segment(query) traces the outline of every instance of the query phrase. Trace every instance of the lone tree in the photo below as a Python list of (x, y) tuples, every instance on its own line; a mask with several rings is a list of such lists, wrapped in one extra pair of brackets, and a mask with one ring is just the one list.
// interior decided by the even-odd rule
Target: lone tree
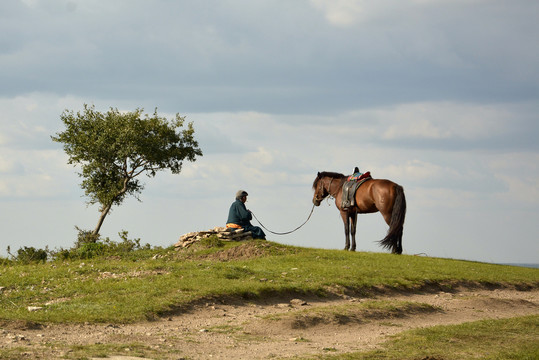
[(143, 115), (143, 108), (130, 112), (124, 113), (112, 108), (106, 113), (97, 112), (94, 106), (84, 105), (83, 112), (64, 111), (60, 117), (67, 129), (51, 137), (53, 141), (63, 143), (65, 152), (69, 157), (68, 164), (81, 165), (82, 171), (78, 175), (83, 178), (81, 186), (89, 200), (88, 205), (99, 203), (101, 215), (91, 236), (97, 237), (104, 220), (114, 204), (119, 206), (128, 195), (132, 195), (139, 200), (138, 196), (144, 187), (137, 177), (144, 173), (149, 177), (154, 177), (158, 171), (168, 169), (175, 174), (180, 173), (184, 159), (194, 163), (196, 155), (203, 156), (195, 137), (192, 121), (183, 129), (185, 118), (177, 114), (174, 120), (170, 121), (163, 117), (159, 117), (156, 109), (153, 115)]

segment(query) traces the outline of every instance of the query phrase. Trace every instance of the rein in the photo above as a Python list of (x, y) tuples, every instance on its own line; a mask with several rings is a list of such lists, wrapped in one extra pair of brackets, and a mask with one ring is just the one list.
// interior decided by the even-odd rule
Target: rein
[(305, 225), (310, 219), (314, 211), (314, 209), (315, 205), (313, 203), (313, 206), (309, 215), (305, 222), (296, 228), (290, 231), (286, 232), (275, 232), (268, 229), (263, 225), (252, 211), (251, 212), (251, 213), (256, 220), (260, 225), (263, 228), (269, 232), (276, 235), (284, 235), (292, 233), (296, 231)]
[[(315, 206), (314, 202), (311, 210), (310, 213), (307, 218), (301, 225), (294, 229), (290, 231), (286, 232), (275, 232), (271, 230), (270, 230), (263, 225), (253, 212), (251, 210), (251, 213), (255, 219), (260, 225), (263, 228), (267, 231), (273, 234), (278, 235), (286, 235), (294, 232), (298, 230), (306, 224), (310, 219), (314, 211)], [(331, 189), (331, 184), (334, 179), (330, 177), (330, 181), (328, 187), (328, 196), (335, 198), (335, 195), (334, 195), (330, 193)], [(327, 196), (325, 196), (321, 199), (316, 198), (316, 200), (320, 201), (324, 200)], [(320, 181), (320, 186), (323, 190), (324, 189), (324, 185)]]

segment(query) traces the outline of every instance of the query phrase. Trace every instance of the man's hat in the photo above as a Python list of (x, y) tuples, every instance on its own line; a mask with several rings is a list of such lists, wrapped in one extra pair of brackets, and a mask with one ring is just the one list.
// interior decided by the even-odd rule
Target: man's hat
[(239, 199), (244, 196), (248, 196), (248, 193), (247, 192), (243, 190), (238, 190), (240, 191), (237, 191), (236, 195), (236, 199)]

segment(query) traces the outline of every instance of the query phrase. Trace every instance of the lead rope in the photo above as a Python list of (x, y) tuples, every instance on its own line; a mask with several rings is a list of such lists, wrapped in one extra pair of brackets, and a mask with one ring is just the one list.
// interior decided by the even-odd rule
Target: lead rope
[(290, 231), (286, 232), (275, 232), (268, 229), (259, 221), (255, 214), (251, 211), (251, 213), (259, 224), (260, 224), (260, 226), (269, 232), (276, 235), (284, 235), (289, 234), (296, 231), (302, 227), (308, 222), (312, 215), (314, 211), (315, 205), (313, 204), (311, 211), (306, 221), (302, 224), (296, 228)]

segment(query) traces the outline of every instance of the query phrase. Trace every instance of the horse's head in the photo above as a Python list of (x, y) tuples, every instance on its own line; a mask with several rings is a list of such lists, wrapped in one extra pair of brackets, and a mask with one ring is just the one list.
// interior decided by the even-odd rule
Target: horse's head
[(315, 206), (319, 206), (322, 200), (329, 196), (333, 197), (335, 198), (337, 193), (342, 186), (342, 183), (346, 176), (340, 173), (332, 172), (318, 172), (317, 176), (313, 183), (314, 196), (313, 197), (313, 202)]
[(313, 184), (314, 195), (313, 198), (313, 203), (315, 206), (319, 206), (322, 200), (324, 200), (329, 194), (324, 185), (324, 179), (320, 172), (318, 172), (317, 176), (314, 181)]

